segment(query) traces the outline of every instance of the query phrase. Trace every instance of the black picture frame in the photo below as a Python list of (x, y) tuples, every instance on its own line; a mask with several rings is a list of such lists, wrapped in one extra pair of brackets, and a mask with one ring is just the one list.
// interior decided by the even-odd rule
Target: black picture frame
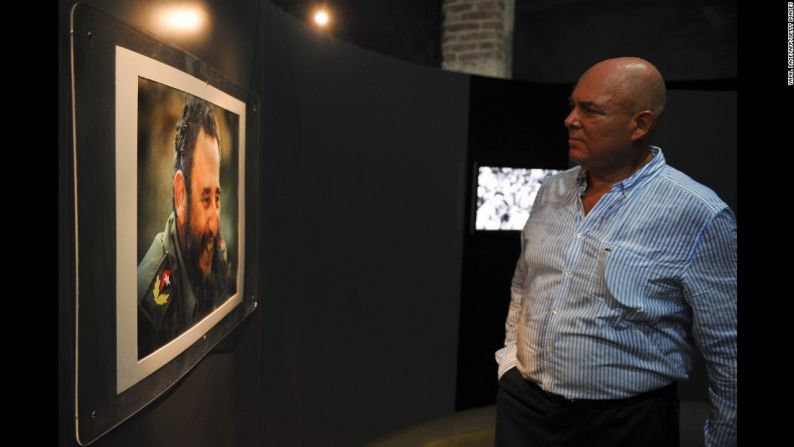
[[(191, 55), (84, 4), (74, 5), (71, 16), (71, 66), (74, 170), (75, 270), (74, 398), (76, 441), (86, 446), (140, 410), (177, 383), (188, 372), (256, 308), (258, 222), (259, 97), (225, 79), (218, 71)], [(155, 165), (172, 175), (162, 180), (167, 183), (173, 181), (173, 158), (164, 157), (158, 162), (143, 161), (152, 144), (137, 141), (142, 132), (145, 106), (161, 115), (177, 116), (188, 94), (211, 103), (218, 121), (221, 156), (220, 181), (224, 188), (225, 209), (230, 217), (223, 223), (226, 251), (229, 255), (229, 277), (233, 281), (222, 301), (172, 339), (150, 352), (138, 355), (138, 303), (140, 295), (137, 266), (143, 256), (142, 249), (155, 234), (137, 231), (142, 222), (153, 219), (163, 225), (162, 212), (170, 213), (173, 202), (169, 192), (150, 197), (138, 173), (141, 166)], [(170, 96), (178, 101), (146, 101), (144, 90), (156, 92), (150, 97)], [(141, 216), (143, 205), (161, 210), (152, 217)], [(171, 139), (174, 118), (163, 127), (170, 132), (164, 141)], [(173, 150), (173, 140), (166, 150), (162, 141), (156, 144), (159, 151)]]

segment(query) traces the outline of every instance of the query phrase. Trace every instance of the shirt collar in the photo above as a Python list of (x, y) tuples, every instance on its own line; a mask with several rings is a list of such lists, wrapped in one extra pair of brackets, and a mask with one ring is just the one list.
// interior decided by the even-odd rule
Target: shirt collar
[[(628, 177), (613, 185), (612, 191), (625, 191), (649, 178), (653, 177), (657, 173), (667, 164), (663, 154), (661, 148), (654, 146), (649, 146), (649, 150), (653, 157), (650, 162), (645, 165)], [(580, 166), (579, 171), (576, 178), (580, 193), (583, 194), (587, 184), (586, 170)]]

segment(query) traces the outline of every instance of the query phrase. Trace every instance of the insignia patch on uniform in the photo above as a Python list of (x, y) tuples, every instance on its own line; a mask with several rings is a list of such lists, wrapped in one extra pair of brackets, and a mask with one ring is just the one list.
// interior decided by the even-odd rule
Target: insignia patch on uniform
[(171, 284), (171, 271), (168, 269), (164, 269), (156, 278), (152, 291), (155, 304), (162, 306), (163, 305), (167, 304), (170, 296), (170, 292)]

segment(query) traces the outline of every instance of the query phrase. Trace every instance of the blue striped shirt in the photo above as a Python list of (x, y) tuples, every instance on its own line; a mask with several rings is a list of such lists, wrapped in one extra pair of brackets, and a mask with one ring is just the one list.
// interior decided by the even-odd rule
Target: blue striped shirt
[(660, 148), (652, 147), (653, 160), (616, 185), (585, 216), (580, 197), (585, 193), (586, 181), (583, 168), (575, 167), (544, 181), (522, 234), (522, 250), (511, 285), (511, 301), (507, 318), (505, 347), (496, 352), (500, 375), (516, 365), (523, 376), (539, 384), (544, 390), (573, 399), (611, 399), (628, 397), (688, 378), (692, 365), (693, 348), (699, 349), (707, 364), (711, 410), (705, 426), (706, 445), (734, 445), (736, 440), (736, 227), (733, 212), (714, 192), (666, 164)]

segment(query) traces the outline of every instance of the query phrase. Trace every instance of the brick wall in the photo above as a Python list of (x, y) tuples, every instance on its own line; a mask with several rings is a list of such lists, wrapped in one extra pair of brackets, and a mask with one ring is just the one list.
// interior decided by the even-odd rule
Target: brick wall
[(511, 78), (511, 65), (513, 14), (514, 0), (442, 0), (443, 23), (442, 28), (442, 68), (450, 70), (482, 75), (505, 78)]

